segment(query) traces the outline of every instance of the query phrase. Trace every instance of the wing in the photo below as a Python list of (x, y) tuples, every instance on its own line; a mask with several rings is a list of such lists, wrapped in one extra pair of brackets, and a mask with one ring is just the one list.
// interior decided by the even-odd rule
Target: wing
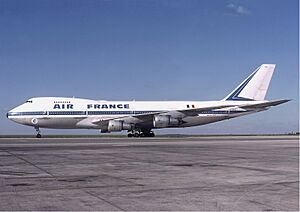
[(262, 103), (253, 104), (241, 105), (237, 107), (248, 110), (262, 109), (267, 108), (272, 106), (276, 106), (287, 102), (291, 100), (273, 100), (271, 101), (270, 101)]
[(228, 103), (224, 105), (214, 106), (203, 107), (188, 109), (180, 110), (162, 111), (158, 111), (139, 114), (133, 114), (129, 116), (111, 117), (113, 118), (102, 119), (94, 118), (89, 120), (94, 124), (100, 126), (107, 126), (108, 122), (111, 120), (116, 120), (125, 121), (126, 123), (130, 123), (134, 124), (150, 122), (152, 121), (155, 115), (170, 115), (174, 117), (182, 118), (188, 116), (198, 116), (199, 113), (202, 112), (221, 109), (225, 109), (225, 110), (233, 107), (240, 108), (246, 110), (258, 110), (265, 109), (269, 107), (278, 105), (289, 101), (291, 100), (273, 100), (268, 102), (253, 104), (251, 101), (251, 104), (239, 105), (228, 105)]
[(215, 106), (203, 107), (188, 109), (180, 110), (160, 111), (151, 112), (139, 114), (135, 114), (128, 116), (115, 117), (106, 119), (98, 119), (96, 118), (92, 120), (92, 123), (98, 125), (107, 125), (110, 120), (120, 120), (124, 121), (128, 123), (134, 123), (132, 124), (147, 122), (152, 121), (155, 115), (171, 115), (176, 117), (180, 117), (182, 118), (188, 116), (197, 116), (201, 112), (213, 110), (218, 109), (226, 108), (234, 106), (235, 105), (230, 105), (226, 104), (228, 105)]

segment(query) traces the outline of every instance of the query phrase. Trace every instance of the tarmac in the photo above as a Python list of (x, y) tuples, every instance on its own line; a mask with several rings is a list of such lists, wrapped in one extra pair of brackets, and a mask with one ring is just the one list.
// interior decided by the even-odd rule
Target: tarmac
[(42, 211), (46, 210), (75, 211), (93, 210), (102, 211), (143, 211), (148, 210), (155, 211), (168, 210), (185, 211), (189, 210), (206, 211), (232, 210), (271, 211), (299, 211), (299, 137), (213, 137), (201, 138), (103, 138), (33, 139), (23, 138), (0, 139), (0, 210), (4, 211), (19, 210)]

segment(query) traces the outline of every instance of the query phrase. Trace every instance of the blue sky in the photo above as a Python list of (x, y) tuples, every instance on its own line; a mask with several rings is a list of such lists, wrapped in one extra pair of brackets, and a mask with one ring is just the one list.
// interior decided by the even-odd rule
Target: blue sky
[[(293, 101), (264, 112), (232, 120), (209, 125), (186, 129), (164, 130), (159, 132), (185, 133), (284, 133), (299, 130), (299, 97), (298, 93), (299, 73), (299, 24), (298, 20), (299, 8), (297, 0), (145, 0), (128, 1), (114, 0), (93, 1), (89, 0), (33, 0), (0, 0), (0, 98), (0, 134), (34, 134), (33, 128), (18, 125), (6, 119), (6, 112), (31, 97), (40, 96), (71, 96), (95, 99), (122, 100), (221, 100), (258, 66), (263, 63), (276, 63), (277, 67), (267, 95), (268, 99), (289, 98)], [(97, 133), (97, 131), (80, 130), (70, 131), (43, 130), (44, 133)]]

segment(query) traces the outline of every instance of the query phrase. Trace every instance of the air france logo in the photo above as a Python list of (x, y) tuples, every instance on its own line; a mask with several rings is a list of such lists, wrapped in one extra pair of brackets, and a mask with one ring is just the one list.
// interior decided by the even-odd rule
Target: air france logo
[(87, 109), (129, 109), (129, 104), (87, 104)]
[(54, 104), (54, 105), (53, 109), (73, 109), (73, 104)]
[[(87, 109), (129, 109), (129, 104), (87, 104)], [(72, 104), (54, 104), (53, 110), (54, 109), (73, 109), (74, 105)]]

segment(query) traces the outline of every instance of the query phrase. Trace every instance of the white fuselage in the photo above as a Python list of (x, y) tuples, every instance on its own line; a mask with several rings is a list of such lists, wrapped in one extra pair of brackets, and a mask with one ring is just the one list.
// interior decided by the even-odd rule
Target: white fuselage
[[(140, 128), (146, 128), (150, 129), (155, 128), (152, 118), (148, 121), (141, 123), (137, 117), (131, 117), (141, 114), (148, 114), (159, 112), (182, 120), (182, 123), (175, 127), (187, 127), (201, 125), (249, 114), (255, 112), (259, 112), (256, 110), (250, 110), (248, 111), (231, 105), (242, 105), (250, 102), (246, 101), (186, 101), (113, 101), (93, 100), (77, 98), (49, 97), (31, 98), (25, 103), (9, 111), (7, 115), (9, 119), (21, 124), (42, 128), (71, 129), (76, 129), (80, 128), (89, 129), (101, 129), (104, 131), (108, 128), (99, 122), (112, 119), (116, 120), (121, 119), (126, 123), (134, 124)], [(190, 116), (183, 114), (177, 111), (203, 107), (218, 106), (229, 106), (225, 108), (201, 112), (196, 115)]]

